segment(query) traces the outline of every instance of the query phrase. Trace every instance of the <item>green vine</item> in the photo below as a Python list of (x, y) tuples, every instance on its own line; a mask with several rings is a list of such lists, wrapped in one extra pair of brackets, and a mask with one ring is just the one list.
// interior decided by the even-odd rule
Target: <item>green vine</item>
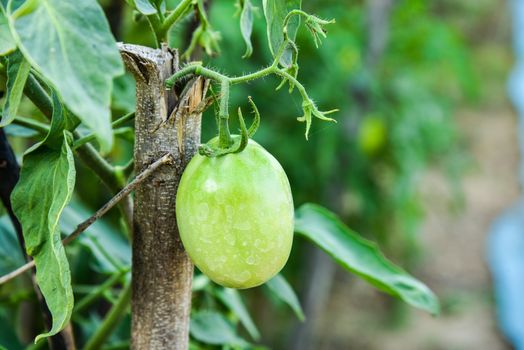
[[(220, 98), (218, 116), (218, 146), (213, 142), (200, 149), (200, 153), (207, 156), (218, 156), (238, 152), (239, 145), (247, 144), (244, 120), (239, 110), (239, 120), (241, 128), (241, 140), (232, 140), (229, 129), (229, 90), (232, 85), (243, 83), (273, 75), (281, 77), (283, 81), (277, 86), (277, 90), (287, 82), (290, 86), (290, 92), (296, 87), (302, 98), (302, 107), (303, 115), (296, 120), (306, 123), (305, 137), (308, 138), (313, 117), (326, 121), (336, 122), (331, 118), (327, 117), (328, 114), (338, 111), (337, 109), (326, 111), (320, 111), (314, 102), (309, 96), (304, 86), (297, 80), (298, 66), (296, 62), (296, 54), (298, 50), (295, 43), (287, 37), (287, 27), (291, 16), (300, 16), (305, 17), (305, 24), (312, 34), (316, 45), (320, 42), (320, 37), (325, 37), (326, 33), (322, 26), (335, 22), (323, 20), (300, 10), (293, 10), (285, 17), (283, 30), (284, 39), (271, 65), (267, 67), (251, 73), (240, 76), (231, 77), (203, 66), (201, 62), (191, 62), (170, 77), (165, 82), (167, 89), (171, 89), (179, 79), (191, 76), (203, 76), (220, 84)], [(289, 67), (281, 67), (280, 60), (286, 49), (291, 47), (295, 53), (293, 64)], [(252, 100), (250, 99), (253, 108), (258, 112)]]
[[(202, 62), (191, 62), (166, 80), (165, 85), (169, 90), (174, 86), (175, 82), (189, 76), (202, 76), (210, 79), (217, 83), (220, 87), (219, 107), (217, 119), (218, 135), (218, 144), (211, 143), (200, 148), (200, 153), (209, 156), (217, 156), (237, 152), (240, 146), (248, 143), (244, 140), (246, 136), (244, 121), (239, 111), (239, 120), (241, 127), (241, 140), (233, 140), (229, 128), (229, 91), (231, 86), (272, 75), (279, 76), (283, 81), (276, 87), (277, 91), (288, 82), (290, 94), (296, 87), (302, 98), (302, 116), (296, 120), (306, 123), (305, 137), (308, 139), (313, 117), (326, 121), (336, 121), (326, 116), (338, 110), (320, 111), (303, 86), (297, 79), (298, 71), (298, 49), (295, 43), (288, 35), (288, 28), (291, 18), (295, 16), (303, 18), (306, 28), (311, 32), (316, 48), (320, 45), (321, 39), (326, 37), (324, 26), (334, 23), (334, 20), (325, 20), (300, 10), (296, 9), (289, 12), (284, 19), (282, 31), (283, 41), (270, 66), (242, 76), (230, 77), (202, 65)], [(209, 56), (219, 51), (218, 44), (219, 34), (212, 30), (206, 14), (202, 0), (182, 0), (173, 11), (165, 16), (159, 8), (156, 14), (147, 16), (158, 46), (166, 39), (170, 28), (194, 7), (199, 25), (193, 33), (189, 46), (181, 56), (185, 60), (189, 59), (195, 48), (200, 45)], [(280, 61), (287, 49), (292, 51), (292, 64), (283, 66)]]

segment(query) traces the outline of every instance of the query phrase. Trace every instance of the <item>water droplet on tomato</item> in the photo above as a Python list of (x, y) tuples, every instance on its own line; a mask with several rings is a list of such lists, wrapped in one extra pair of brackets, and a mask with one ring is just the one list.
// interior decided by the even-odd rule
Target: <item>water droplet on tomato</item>
[(256, 258), (252, 255), (251, 255), (246, 259), (246, 263), (249, 265), (254, 265), (256, 262)]

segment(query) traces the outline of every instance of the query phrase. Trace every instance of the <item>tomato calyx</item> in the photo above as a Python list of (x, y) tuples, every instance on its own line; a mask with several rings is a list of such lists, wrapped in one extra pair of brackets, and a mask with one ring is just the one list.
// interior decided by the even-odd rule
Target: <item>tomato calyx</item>
[(253, 109), (255, 116), (254, 120), (249, 129), (246, 126), (240, 106), (238, 109), (238, 116), (240, 127), (240, 135), (232, 135), (232, 141), (230, 145), (226, 147), (221, 147), (218, 138), (214, 138), (205, 144), (200, 145), (199, 149), (199, 153), (204, 156), (211, 157), (218, 157), (232, 153), (238, 153), (243, 151), (247, 145), (249, 140), (256, 132), (260, 124), (260, 115), (258, 110), (251, 97), (247, 97)]

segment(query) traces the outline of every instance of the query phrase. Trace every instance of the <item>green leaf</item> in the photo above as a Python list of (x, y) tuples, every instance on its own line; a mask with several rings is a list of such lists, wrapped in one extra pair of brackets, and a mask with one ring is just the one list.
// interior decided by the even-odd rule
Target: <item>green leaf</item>
[(260, 340), (260, 334), (249, 313), (238, 291), (234, 289), (228, 288), (220, 288), (216, 293), (218, 298), (236, 315), (237, 315), (240, 321), (254, 340)]
[(203, 290), (210, 284), (210, 280), (206, 275), (202, 274), (198, 275), (193, 276), (192, 286), (192, 291), (194, 292)]
[(52, 329), (47, 333), (39, 335), (35, 341), (58, 333), (69, 321), (73, 306), (73, 296), (69, 266), (60, 235), (59, 219), (62, 212), (69, 201), (74, 190), (75, 176), (74, 161), (72, 151), (67, 141), (71, 137), (65, 129), (66, 123), (64, 111), (56, 95), (53, 95), (53, 113), (51, 127), (49, 133), (43, 141), (32, 148), (24, 156), (20, 179), (12, 194), (11, 199), (14, 211), (22, 225), (26, 246), (27, 253), (33, 257), (36, 265), (36, 279), (52, 315), (53, 322)]
[(75, 174), (74, 163), (72, 152), (67, 142), (63, 142), (62, 150), (58, 150), (44, 146), (40, 147), (25, 155), (20, 180), (12, 196), (13, 208), (22, 225), (25, 239), (27, 252), (34, 258), (37, 270), (36, 279), (53, 317), (53, 327), (48, 333), (39, 335), (36, 340), (58, 333), (69, 321), (73, 305), (73, 298), (70, 273), (67, 258), (61, 242), (58, 221), (60, 214), (70, 198), (74, 187)]
[(95, 133), (103, 151), (106, 152), (110, 150), (113, 138), (110, 118), (110, 100), (113, 78), (123, 73), (123, 64), (114, 39), (102, 9), (96, 0), (65, 1), (61, 0), (41, 0), (26, 2), (9, 17), (11, 30), (20, 49), (33, 68), (37, 70), (54, 85), (69, 109), (87, 126)]
[(6, 93), (7, 97), (4, 104), (0, 123), (0, 128), (10, 124), (15, 119), (22, 96), (25, 84), (31, 68), (29, 63), (19, 51), (17, 51), (7, 57), (7, 89)]
[(290, 285), (287, 281), (282, 275), (278, 274), (270, 280), (265, 284), (274, 295), (281, 300), (290, 306), (299, 320), (304, 322), (305, 318), (302, 308), (298, 299), (294, 291)]
[(189, 343), (189, 350), (204, 350), (205, 348), (200, 346), (199, 344), (191, 341)]
[[(267, 32), (270, 50), (274, 58), (277, 53), (284, 40), (283, 28), (284, 20), (288, 13), (292, 10), (301, 8), (301, 0), (263, 0), (263, 8), (267, 26)], [(294, 42), (300, 22), (299, 16), (293, 16), (290, 20), (288, 26), (288, 38)], [(291, 49), (286, 49), (279, 62), (285, 67), (290, 67), (293, 62), (293, 53)]]
[(21, 350), (26, 348), (21, 343), (17, 336), (17, 330), (16, 323), (17, 323), (14, 319), (13, 314), (10, 309), (4, 307), (0, 309), (0, 324), (2, 324), (2, 332), (0, 332), (0, 350)]
[(310, 240), (329, 254), (338, 264), (367, 281), (379, 289), (399, 298), (411, 305), (437, 315), (439, 311), (439, 303), (437, 298), (428, 287), (385, 258), (375, 243), (364, 239), (344, 225), (335, 214), (320, 206), (313, 204), (303, 204), (295, 213), (295, 229), (296, 233)]
[(166, 8), (166, 1), (164, 0), (149, 0), (149, 2), (155, 6), (155, 7), (159, 9), (163, 12), (165, 12)]
[(246, 45), (246, 51), (243, 56), (243, 58), (250, 57), (253, 51), (251, 40), (251, 36), (253, 28), (253, 12), (254, 8), (250, 0), (240, 0), (241, 7), (240, 22), (240, 27), (242, 36)]
[(9, 27), (7, 18), (4, 12), (4, 9), (0, 5), (0, 56), (8, 54), (16, 49), (16, 45), (14, 39), (11, 34)]
[(152, 1), (146, 0), (127, 0), (127, 2), (139, 12), (146, 16), (148, 15), (152, 15), (157, 13), (157, 8), (153, 5)]
[(190, 328), (190, 333), (192, 337), (199, 341), (207, 344), (218, 345), (228, 345), (245, 346), (249, 344), (235, 333), (235, 327), (221, 314), (217, 312), (209, 310), (194, 312), (191, 317)]
[(136, 102), (136, 92), (135, 81), (130, 74), (126, 74), (113, 79), (112, 103), (111, 104), (114, 109), (120, 110), (125, 113), (129, 113), (135, 110)]
[(0, 218), (0, 275), (4, 275), (21, 266), (25, 262), (18, 241), (16, 234), (8, 216), (6, 214)]

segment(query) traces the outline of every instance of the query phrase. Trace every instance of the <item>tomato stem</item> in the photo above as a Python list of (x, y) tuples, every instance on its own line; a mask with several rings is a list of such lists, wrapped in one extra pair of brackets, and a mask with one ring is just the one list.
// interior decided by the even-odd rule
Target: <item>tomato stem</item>
[[(229, 116), (228, 106), (229, 100), (229, 92), (230, 86), (265, 77), (269, 75), (276, 75), (282, 77), (284, 81), (276, 88), (278, 89), (287, 81), (290, 85), (290, 94), (293, 87), (297, 88), (303, 100), (302, 106), (303, 112), (303, 116), (296, 119), (306, 122), (306, 129), (305, 136), (307, 140), (313, 117), (327, 121), (335, 121), (325, 115), (337, 111), (335, 110), (325, 112), (318, 110), (314, 102), (309, 96), (304, 86), (296, 78), (297, 71), (295, 66), (280, 68), (279, 63), (282, 56), (288, 47), (293, 47), (296, 51), (296, 45), (289, 39), (284, 29), (284, 39), (271, 65), (267, 67), (245, 75), (234, 77), (230, 77), (203, 66), (201, 62), (191, 63), (179, 70), (165, 81), (166, 89), (171, 89), (175, 85), (176, 81), (190, 75), (196, 75), (205, 77), (216, 81), (221, 84), (221, 88), (220, 105), (218, 119), (219, 143), (219, 148), (224, 149), (228, 149), (233, 144), (228, 126)], [(310, 16), (306, 19), (324, 24), (328, 22), (306, 14), (305, 12), (296, 10), (290, 12), (286, 18), (286, 28), (289, 20), (293, 15)]]
[(230, 134), (228, 122), (229, 116), (228, 106), (229, 102), (229, 92), (230, 84), (229, 79), (224, 79), (221, 83), (221, 92), (219, 114), (219, 123), (218, 127), (219, 137), (219, 147), (223, 149), (229, 148), (232, 143), (232, 139)]
[(161, 21), (157, 13), (153, 15), (150, 15), (146, 16), (147, 20), (150, 25), (155, 41), (157, 48), (161, 47), (162, 38), (160, 35), (160, 31)]
[(242, 76), (229, 78), (229, 81), (233, 84), (245, 83), (246, 82), (257, 79), (273, 74), (275, 74), (278, 69), (276, 64), (274, 63), (270, 66), (255, 72), (245, 75)]
[(192, 0), (182, 0), (172, 12), (165, 18), (159, 31), (159, 33), (163, 37), (169, 30), (182, 16), (191, 5), (192, 4)]

